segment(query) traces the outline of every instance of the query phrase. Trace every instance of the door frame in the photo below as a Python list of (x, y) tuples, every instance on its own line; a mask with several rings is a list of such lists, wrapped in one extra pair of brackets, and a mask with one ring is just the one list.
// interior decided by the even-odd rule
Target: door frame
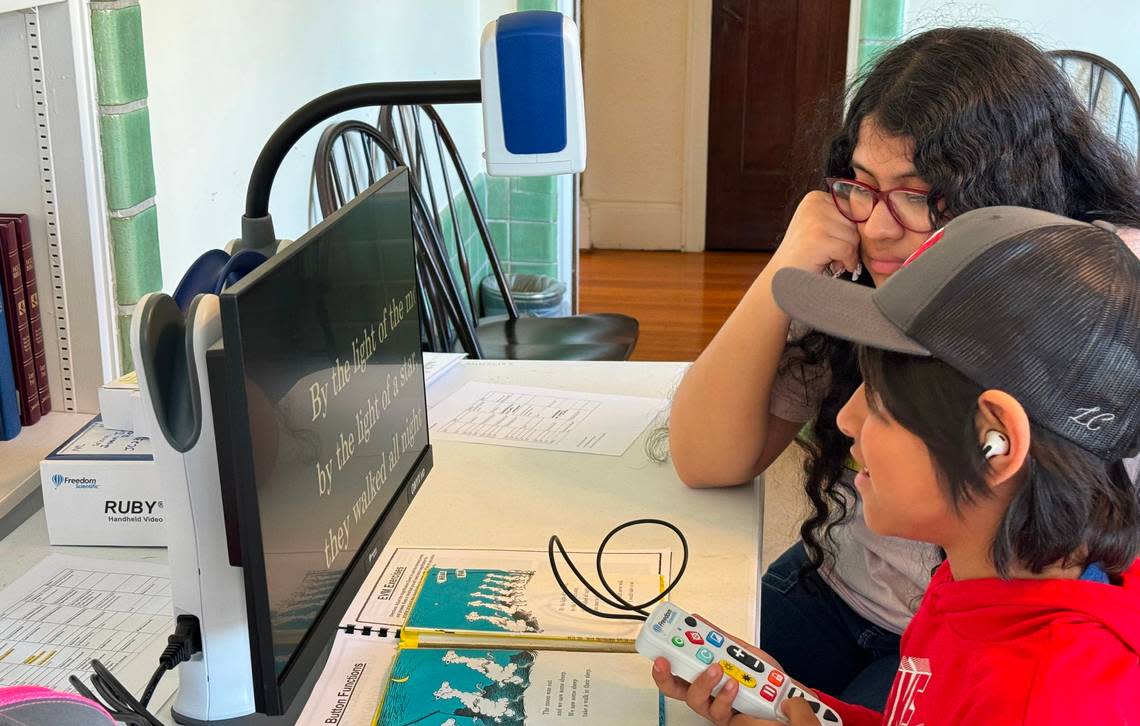
[[(702, 252), (705, 248), (706, 225), (709, 106), (710, 75), (711, 71), (712, 0), (691, 0), (689, 7), (683, 136), (684, 156), (681, 205), (682, 235), (682, 250), (686, 252)], [(851, 0), (850, 5), (847, 51), (847, 79), (853, 78), (857, 70), (861, 9), (862, 0)]]
[(700, 252), (705, 249), (710, 75), (711, 66), (712, 0), (691, 0), (689, 7), (683, 133), (683, 172), (681, 206), (681, 247), (684, 252)]

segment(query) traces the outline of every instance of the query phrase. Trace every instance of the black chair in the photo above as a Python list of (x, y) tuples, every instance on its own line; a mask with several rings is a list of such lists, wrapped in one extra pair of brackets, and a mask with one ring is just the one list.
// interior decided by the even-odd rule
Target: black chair
[(1135, 87), (1122, 70), (1110, 61), (1092, 53), (1074, 50), (1059, 50), (1048, 53), (1066, 74), (1074, 90), (1103, 130), (1133, 157), (1140, 167), (1140, 98)]
[[(408, 170), (412, 202), (412, 220), (418, 276), (418, 293), (422, 314), (421, 338), (424, 350), (449, 351), (459, 346), (475, 357), (481, 357), (473, 325), (462, 306), (437, 236), (429, 219), (428, 207), (420, 192), (420, 186)], [(314, 192), (322, 215), (327, 215), (350, 200), (393, 168), (403, 165), (397, 149), (372, 126), (361, 121), (345, 121), (327, 127), (319, 139), (314, 166)]]
[[(450, 134), (432, 105), (381, 107), (379, 129), (359, 121), (342, 121), (324, 129), (313, 164), (318, 207), (323, 215), (331, 213), (396, 165), (407, 166), (413, 191), (414, 228), (421, 271), (420, 297), (425, 309), (424, 348), (445, 351), (460, 347), (472, 358), (574, 360), (624, 360), (630, 357), (638, 336), (638, 321), (625, 315), (599, 314), (546, 318), (519, 317), (473, 186)], [(481, 319), (468, 253), (462, 243), (459, 216), (468, 212), (476, 225), (480, 247), (475, 251), (485, 256), (507, 307), (507, 315)], [(453, 250), (462, 284), (456, 278), (449, 260)], [(446, 218), (452, 229), (449, 241), (439, 221)], [(441, 214), (441, 198), (449, 205), (449, 213)]]

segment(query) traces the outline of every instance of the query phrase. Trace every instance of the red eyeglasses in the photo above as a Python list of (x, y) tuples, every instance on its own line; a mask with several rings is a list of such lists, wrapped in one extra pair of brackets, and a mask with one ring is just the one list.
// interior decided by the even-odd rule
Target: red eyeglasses
[(860, 223), (867, 221), (871, 215), (876, 204), (880, 201), (884, 202), (893, 219), (906, 230), (918, 233), (931, 232), (935, 227), (929, 211), (929, 196), (926, 191), (903, 187), (885, 190), (881, 190), (856, 180), (830, 177), (826, 179), (831, 196), (836, 207), (844, 217), (853, 222)]

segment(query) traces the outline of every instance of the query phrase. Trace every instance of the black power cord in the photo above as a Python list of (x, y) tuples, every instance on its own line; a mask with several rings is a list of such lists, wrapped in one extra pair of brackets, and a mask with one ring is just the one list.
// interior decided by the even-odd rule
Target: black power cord
[[(548, 558), (554, 578), (563, 592), (573, 603), (584, 611), (601, 618), (645, 621), (648, 617), (647, 608), (662, 600), (677, 586), (687, 567), (689, 550), (686, 538), (676, 526), (664, 520), (647, 518), (633, 520), (620, 525), (609, 532), (599, 546), (596, 557), (596, 570), (600, 583), (612, 599), (601, 593), (585, 578), (569, 556), (558, 535), (552, 535), (548, 542)], [(632, 604), (623, 599), (608, 582), (603, 572), (602, 561), (605, 548), (615, 535), (630, 527), (648, 524), (662, 526), (674, 532), (681, 542), (683, 555), (681, 564), (676, 575), (658, 595), (644, 603)], [(556, 548), (579, 581), (600, 601), (623, 613), (608, 613), (597, 610), (585, 604), (574, 595), (564, 581), (558, 569), (555, 556)]]
[(166, 671), (172, 670), (202, 650), (200, 626), (198, 619), (191, 615), (179, 615), (176, 620), (175, 632), (168, 637), (168, 644), (159, 658), (159, 665), (147, 685), (140, 699), (135, 699), (127, 688), (97, 659), (91, 662), (93, 672), (89, 680), (101, 698), (96, 696), (77, 676), (70, 676), (69, 681), (80, 695), (101, 705), (117, 720), (129, 726), (164, 726), (147, 708), (160, 680)]

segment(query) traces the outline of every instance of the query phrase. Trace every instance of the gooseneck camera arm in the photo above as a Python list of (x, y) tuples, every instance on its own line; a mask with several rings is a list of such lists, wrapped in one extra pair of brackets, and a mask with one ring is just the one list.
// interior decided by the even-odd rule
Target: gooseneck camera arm
[(304, 134), (337, 114), (363, 107), (393, 105), (452, 104), (478, 103), (481, 99), (480, 80), (468, 80), (389, 82), (357, 84), (329, 92), (307, 103), (291, 115), (277, 128), (264, 145), (254, 165), (247, 189), (245, 213), (242, 219), (242, 235), (234, 250), (254, 249), (271, 255), (276, 248), (277, 241), (268, 207), (274, 178), (287, 153)]

